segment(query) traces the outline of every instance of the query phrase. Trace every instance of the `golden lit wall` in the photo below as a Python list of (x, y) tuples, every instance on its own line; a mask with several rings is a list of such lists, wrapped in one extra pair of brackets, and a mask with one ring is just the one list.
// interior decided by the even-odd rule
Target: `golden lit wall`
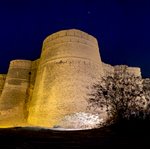
[(129, 74), (133, 74), (132, 75), (141, 77), (141, 69), (138, 67), (129, 67), (126, 65), (119, 65), (113, 66), (109, 64), (103, 63), (102, 64), (105, 76), (112, 76), (115, 74), (113, 73), (118, 73), (118, 74), (122, 72), (124, 68), (128, 69), (126, 70)]
[(6, 77), (6, 74), (0, 74), (0, 97), (3, 90), (4, 85)]
[(34, 61), (24, 60), (14, 60), (10, 62), (9, 70), (7, 75), (0, 74), (0, 127), (20, 126), (33, 125), (39, 126), (52, 127), (56, 125), (60, 125), (65, 117), (72, 114), (80, 112), (88, 112), (87, 107), (87, 94), (90, 94), (91, 87), (94, 83), (101, 79), (102, 76), (114, 75), (114, 73), (120, 73), (126, 67), (128, 72), (137, 76), (141, 76), (140, 68), (135, 68), (122, 65), (116, 66), (112, 66), (101, 62), (97, 40), (92, 36), (84, 32), (77, 30), (73, 29), (69, 30), (60, 31), (49, 36), (44, 40), (43, 45), (42, 51), (40, 59)]
[(114, 69), (115, 73), (119, 74), (122, 73), (125, 68), (126, 68), (126, 70), (129, 74), (133, 74), (132, 75), (141, 77), (141, 69), (137, 67), (129, 67), (125, 65), (117, 65), (113, 67), (115, 68)]
[(35, 85), (31, 102), (29, 104), (29, 113), (28, 122), (33, 125), (37, 125), (51, 127), (55, 125), (59, 125), (59, 123), (64, 116), (70, 114), (78, 112), (87, 112), (86, 108), (87, 104), (86, 98), (90, 85), (103, 75), (102, 65), (98, 47), (97, 40), (93, 37), (81, 31), (72, 29), (74, 30), (66, 30), (55, 33), (47, 37), (43, 43), (43, 47), (36, 78)]
[(4, 90), (2, 92), (0, 99), (0, 127), (19, 126), (25, 124), (27, 115), (26, 109), (26, 105), (28, 98), (27, 91), (29, 84), (29, 74), (31, 66), (31, 61), (23, 60), (15, 60), (10, 62), (9, 71), (8, 69), (8, 74), (7, 74), (4, 86)]

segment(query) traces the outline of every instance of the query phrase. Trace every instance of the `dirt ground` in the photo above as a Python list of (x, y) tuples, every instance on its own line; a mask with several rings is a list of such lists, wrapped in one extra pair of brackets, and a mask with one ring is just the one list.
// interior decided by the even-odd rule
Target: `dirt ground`
[(128, 126), (124, 125), (124, 127), (106, 127), (98, 129), (87, 130), (79, 131), (57, 131), (45, 129), (35, 128), (23, 128), (19, 127), (15, 128), (0, 129), (0, 148), (61, 148), (73, 148), (126, 148), (150, 148), (150, 141), (149, 143), (150, 135), (150, 129), (148, 128), (139, 127), (133, 126), (129, 128)]

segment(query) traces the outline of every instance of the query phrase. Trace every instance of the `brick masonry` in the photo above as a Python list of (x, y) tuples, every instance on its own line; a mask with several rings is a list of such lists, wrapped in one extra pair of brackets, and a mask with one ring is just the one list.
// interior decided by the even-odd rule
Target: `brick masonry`
[[(60, 31), (49, 36), (45, 39), (43, 43), (42, 52), (40, 58), (34, 61), (26, 60), (15, 60), (11, 61), (7, 75), (0, 75), (0, 127), (21, 126), (31, 125), (51, 127), (58, 125), (62, 118), (69, 114), (80, 112), (87, 112), (87, 100), (86, 102), (87, 95), (90, 91), (90, 86), (94, 83), (101, 79), (102, 75), (103, 76), (113, 75), (115, 71), (119, 71), (123, 66), (113, 66), (103, 63), (100, 56), (99, 51), (98, 43), (96, 39), (92, 36), (84, 32), (74, 29), (66, 30)], [(128, 72), (137, 76), (141, 76), (140, 68), (128, 67)]]

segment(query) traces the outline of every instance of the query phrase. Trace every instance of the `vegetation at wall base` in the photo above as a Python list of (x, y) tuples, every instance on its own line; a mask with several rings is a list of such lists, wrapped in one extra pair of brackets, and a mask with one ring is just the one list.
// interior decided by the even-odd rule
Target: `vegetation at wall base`
[(109, 76), (102, 78), (99, 82), (94, 84), (92, 87), (93, 91), (89, 94), (89, 98), (87, 100), (89, 104), (88, 108), (89, 110), (94, 108), (95, 110), (99, 110), (100, 109), (107, 113), (107, 118), (106, 125), (115, 124), (119, 124), (122, 122), (145, 122), (150, 121), (150, 89), (149, 85), (150, 81), (149, 79), (142, 79), (141, 77), (133, 75), (128, 73), (127, 70), (126, 66), (123, 66), (122, 70), (120, 72), (116, 72), (113, 76)]

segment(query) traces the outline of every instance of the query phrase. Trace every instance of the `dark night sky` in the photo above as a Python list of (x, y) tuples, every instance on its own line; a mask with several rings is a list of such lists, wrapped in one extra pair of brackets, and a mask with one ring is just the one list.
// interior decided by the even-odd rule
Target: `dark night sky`
[(109, 63), (113, 65), (120, 64), (126, 64), (130, 66), (134, 66), (141, 67), (142, 71), (142, 75), (145, 77), (150, 77), (150, 7), (150, 1), (148, 0), (76, 0), (0, 0), (0, 73), (6, 73), (8, 68), (9, 62), (14, 59), (28, 59), (33, 60), (39, 57), (41, 52), (42, 43), (45, 37), (57, 31), (64, 29), (76, 28), (84, 31), (95, 36), (98, 40), (100, 48), (101, 57), (104, 62)]

